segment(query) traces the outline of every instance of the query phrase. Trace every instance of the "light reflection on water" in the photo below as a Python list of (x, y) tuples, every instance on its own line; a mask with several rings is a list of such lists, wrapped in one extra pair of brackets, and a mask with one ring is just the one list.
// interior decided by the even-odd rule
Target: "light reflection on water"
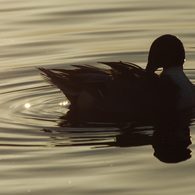
[[(164, 167), (166, 173), (166, 167), (159, 165), (159, 161), (154, 159), (159, 159), (166, 162), (163, 150), (170, 150), (169, 145), (162, 149), (159, 157), (159, 145), (157, 152), (153, 143), (154, 137), (154, 130), (152, 126), (135, 127), (131, 124), (124, 126), (121, 124), (117, 126), (110, 123), (105, 124), (97, 123), (89, 123), (87, 127), (73, 127), (64, 125), (62, 116), (68, 111), (68, 103), (64, 96), (57, 90), (51, 86), (44, 87), (40, 75), (34, 70), (38, 82), (32, 87), (31, 83), (25, 84), (18, 82), (18, 87), (22, 90), (17, 90), (17, 85), (12, 88), (5, 87), (9, 92), (1, 95), (1, 101), (4, 102), (1, 108), (3, 114), (0, 119), (1, 127), (1, 137), (0, 144), (2, 153), (1, 166), (2, 174), (6, 175), (3, 184), (7, 186), (11, 179), (15, 186), (20, 186), (20, 182), (31, 186), (28, 190), (36, 189), (37, 193), (43, 188), (47, 193), (48, 187), (40, 187), (38, 183), (52, 182), (47, 176), (48, 174), (58, 180), (61, 178), (66, 184), (77, 184), (81, 191), (80, 179), (86, 171), (87, 176), (82, 183), (85, 187), (82, 192), (90, 191), (86, 183), (96, 181), (100, 178), (105, 182), (114, 174), (115, 176), (113, 182), (108, 185), (110, 187), (119, 182), (118, 177), (120, 174), (120, 181), (126, 178), (122, 185), (117, 185), (120, 190), (129, 184), (125, 181), (135, 177), (134, 181), (138, 180), (146, 174), (150, 169), (155, 175), (159, 175)], [(186, 171), (184, 177), (193, 177), (186, 166), (193, 168), (193, 153), (191, 159), (191, 153), (190, 148), (193, 152), (194, 145), (190, 145), (191, 140), (189, 136), (185, 134), (183, 142), (183, 160), (180, 155), (177, 161), (182, 161), (188, 159), (180, 168)], [(155, 181), (157, 186), (162, 182), (169, 183), (166, 178), (171, 172), (177, 175), (177, 164), (175, 167), (157, 181)], [(59, 183), (53, 184), (54, 189), (66, 190), (69, 187), (63, 185), (61, 180)], [(145, 180), (141, 180), (141, 185), (147, 190), (146, 184), (153, 186)], [(91, 191), (95, 191), (101, 186), (101, 181), (98, 185), (91, 186)], [(193, 141), (194, 133), (194, 126), (190, 126), (191, 134)], [(29, 101), (31, 106), (28, 110), (23, 106)], [(13, 162), (14, 164), (12, 174), (8, 169)], [(26, 80), (33, 80), (26, 71)], [(25, 187), (15, 188), (12, 189), (20, 191), (26, 189)], [(134, 188), (137, 186), (136, 182), (132, 182), (131, 187)], [(194, 79), (194, 71), (188, 71)], [(134, 172), (142, 170), (142, 174), (137, 174)], [(35, 187), (28, 183), (34, 181)], [(159, 136), (155, 135), (158, 144)], [(130, 170), (127, 176), (125, 169)], [(115, 173), (109, 172), (111, 167)], [(182, 182), (183, 180), (177, 178), (177, 181)], [(92, 170), (93, 176), (89, 176)], [(155, 182), (152, 176), (151, 182)], [(30, 167), (34, 167), (32, 172)], [(68, 178), (63, 176), (68, 174)], [(37, 182), (33, 180), (37, 177)], [(69, 193), (78, 193), (75, 191)], [(174, 143), (174, 139), (170, 140)], [(24, 179), (29, 178), (25, 182)], [(5, 192), (8, 191), (6, 187)]]
[[(67, 112), (69, 104), (63, 94), (43, 81), (36, 68), (42, 66), (46, 68), (55, 67), (61, 68), (68, 67), (72, 64), (90, 63), (94, 64), (98, 61), (130, 61), (145, 67), (149, 47), (152, 41), (161, 34), (170, 33), (178, 35), (184, 43), (187, 55), (186, 69), (194, 69), (195, 58), (194, 51), (195, 38), (194, 33), (194, 11), (195, 5), (194, 1), (183, 2), (157, 1), (144, 2), (132, 1), (101, 1), (94, 3), (87, 0), (83, 1), (58, 1), (43, 1), (31, 2), (5, 1), (1, 2), (1, 25), (0, 82), (0, 150), (1, 194), (8, 194), (76, 194), (162, 194), (194, 194), (194, 156), (190, 157), (190, 151), (185, 149), (190, 143), (189, 139), (184, 140), (184, 152), (187, 152), (186, 160), (181, 163), (170, 165), (162, 163), (154, 156), (156, 149), (151, 139), (160, 138), (154, 132), (153, 127), (146, 126), (133, 128), (120, 126), (113, 126), (113, 124), (90, 124), (86, 127), (72, 127), (64, 125), (60, 118)], [(187, 70), (186, 73), (195, 85), (195, 70)], [(191, 140), (195, 139), (193, 124), (190, 128)], [(194, 151), (194, 143), (189, 148)], [(189, 137), (186, 130), (186, 139)]]
[(31, 104), (29, 103), (27, 103), (23, 106), (27, 109), (31, 107)]

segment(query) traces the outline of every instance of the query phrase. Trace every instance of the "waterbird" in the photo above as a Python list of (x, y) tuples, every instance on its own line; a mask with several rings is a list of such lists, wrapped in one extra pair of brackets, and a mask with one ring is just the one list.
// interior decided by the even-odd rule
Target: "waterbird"
[[(61, 90), (61, 91), (69, 101), (70, 105), (67, 117), (70, 121), (84, 122), (89, 121), (97, 121), (118, 122), (131, 120), (148, 119), (170, 115), (176, 111), (180, 111), (192, 108), (195, 104), (195, 87), (184, 73), (183, 68), (185, 60), (185, 50), (183, 44), (179, 38), (174, 35), (166, 34), (157, 38), (152, 44), (149, 51), (148, 62), (145, 69), (135, 64), (120, 61), (116, 62), (98, 62), (108, 66), (104, 68), (101, 68), (97, 66), (87, 65), (72, 65), (73, 69), (51, 69), (39, 68), (40, 71), (45, 80)], [(158, 68), (163, 68), (160, 74), (155, 73)]]

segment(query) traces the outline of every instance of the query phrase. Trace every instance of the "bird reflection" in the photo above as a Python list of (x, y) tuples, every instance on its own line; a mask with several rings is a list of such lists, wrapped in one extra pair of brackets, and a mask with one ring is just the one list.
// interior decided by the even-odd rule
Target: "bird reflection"
[(168, 132), (166, 131), (162, 133), (161, 131), (156, 130), (153, 135), (153, 139), (152, 143), (155, 153), (154, 151), (154, 156), (158, 158), (160, 160), (164, 162), (170, 163), (174, 163), (183, 161), (189, 159), (191, 156), (191, 152), (192, 152), (188, 147), (192, 142), (191, 143), (190, 131), (189, 127), (188, 127), (181, 129), (176, 129), (179, 131), (175, 131), (175, 129)]
[(118, 136), (116, 136), (116, 145), (122, 147), (139, 146), (148, 145), (152, 145), (152, 146), (154, 150), (154, 156), (158, 158), (160, 161), (168, 163), (175, 163), (180, 162), (185, 160), (190, 159), (192, 151), (187, 147), (192, 143), (191, 140), (190, 131), (189, 127), (187, 127), (183, 129), (174, 129), (169, 131), (156, 129), (154, 128), (152, 133), (150, 134), (144, 134), (140, 132), (136, 132), (132, 133), (126, 132)]
[(115, 123), (97, 122), (89, 122), (82, 125), (75, 124), (71, 124), (66, 116), (62, 116), (58, 122), (58, 128), (48, 129), (42, 129), (47, 133), (51, 133), (52, 142), (56, 147), (77, 146), (109, 147), (134, 147), (138, 146), (151, 145), (154, 150), (154, 156), (163, 162), (168, 163), (177, 163), (189, 159), (191, 156), (192, 151), (188, 148), (192, 142), (190, 134), (190, 125), (193, 118), (193, 113), (191, 109), (176, 113), (172, 114), (170, 118), (169, 114), (162, 119), (151, 123), (132, 122), (126, 123), (121, 122), (116, 124)]

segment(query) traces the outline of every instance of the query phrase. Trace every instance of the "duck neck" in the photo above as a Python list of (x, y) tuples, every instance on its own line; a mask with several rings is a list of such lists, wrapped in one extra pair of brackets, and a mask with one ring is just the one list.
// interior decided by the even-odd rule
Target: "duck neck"
[(163, 72), (172, 72), (179, 71), (183, 71), (183, 66), (170, 66), (168, 67), (163, 67)]
[(148, 62), (148, 63), (145, 70), (148, 72), (154, 73), (157, 69), (152, 63)]
[(183, 66), (170, 66), (172, 67), (163, 68), (163, 70), (159, 75), (161, 78), (164, 74), (165, 75), (172, 77), (175, 77), (179, 75), (183, 75), (184, 74), (183, 70)]

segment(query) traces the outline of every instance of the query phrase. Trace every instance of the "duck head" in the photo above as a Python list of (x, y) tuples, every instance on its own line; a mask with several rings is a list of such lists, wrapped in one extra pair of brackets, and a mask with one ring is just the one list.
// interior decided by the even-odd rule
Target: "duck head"
[(146, 69), (146, 71), (153, 72), (155, 72), (158, 68), (163, 67), (163, 69), (165, 69), (172, 66), (180, 66), (182, 67), (185, 61), (185, 52), (184, 47), (182, 43), (176, 36), (168, 34), (161, 36), (154, 41), (151, 46), (150, 49), (148, 57), (148, 63)]

